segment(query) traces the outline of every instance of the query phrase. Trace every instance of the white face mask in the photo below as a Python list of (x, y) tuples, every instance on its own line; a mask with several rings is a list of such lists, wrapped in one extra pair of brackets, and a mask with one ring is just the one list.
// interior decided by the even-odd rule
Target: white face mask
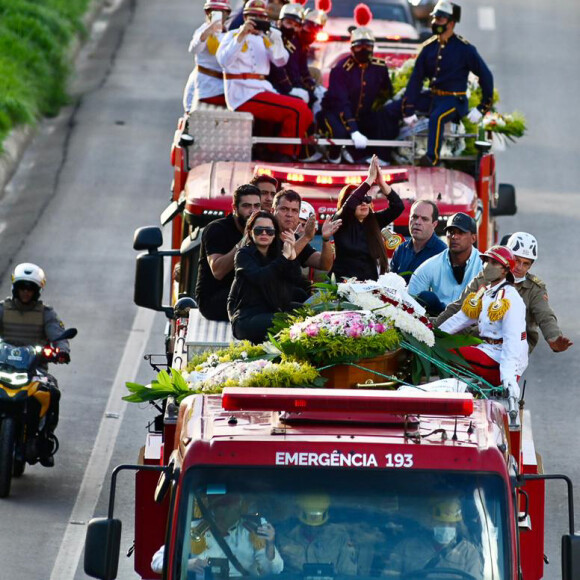
[(433, 531), (434, 533), (434, 538), (436, 542), (442, 545), (447, 545), (455, 539), (456, 535), (456, 528), (453, 526), (436, 526)]
[(514, 281), (517, 285), (518, 284), (522, 282), (526, 279), (526, 276), (524, 276), (520, 278), (515, 278), (514, 276)]

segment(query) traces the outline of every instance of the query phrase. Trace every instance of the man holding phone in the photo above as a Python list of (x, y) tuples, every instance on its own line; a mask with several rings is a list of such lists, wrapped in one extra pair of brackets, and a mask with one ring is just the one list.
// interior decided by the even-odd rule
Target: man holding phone
[(198, 102), (203, 102), (222, 107), (226, 106), (224, 91), (223, 73), (216, 59), (216, 55), (219, 44), (224, 34), (224, 22), (232, 11), (228, 0), (207, 0), (204, 6), (206, 21), (195, 31), (189, 46), (189, 52), (194, 55), (195, 66), (189, 77), (184, 91), (183, 104), (185, 113), (195, 109)]
[[(270, 82), (266, 80), (271, 65), (284, 66), (290, 57), (284, 46), (280, 31), (270, 26), (266, 2), (262, 0), (249, 0), (244, 7), (244, 25), (236, 30), (231, 30), (224, 35), (217, 52), (217, 59), (224, 72), (226, 102), (230, 110), (251, 112), (256, 119), (281, 125), (277, 136), (284, 137), (305, 137), (313, 119), (312, 114), (306, 103), (300, 99), (278, 94)], [(275, 148), (279, 161), (291, 161), (298, 151), (298, 146), (282, 145)]]

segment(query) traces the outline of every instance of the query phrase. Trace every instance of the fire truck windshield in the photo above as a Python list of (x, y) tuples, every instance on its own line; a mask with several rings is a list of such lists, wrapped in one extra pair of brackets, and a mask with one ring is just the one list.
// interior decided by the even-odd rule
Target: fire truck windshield
[(229, 577), (266, 576), (273, 580), (323, 580), (363, 578), (418, 578), (496, 580), (507, 579), (510, 559), (506, 484), (499, 475), (486, 473), (403, 470), (379, 470), (205, 467), (191, 470), (187, 474), (178, 517), (178, 540), (173, 551), (173, 560), (177, 565), (175, 579), (224, 580)]

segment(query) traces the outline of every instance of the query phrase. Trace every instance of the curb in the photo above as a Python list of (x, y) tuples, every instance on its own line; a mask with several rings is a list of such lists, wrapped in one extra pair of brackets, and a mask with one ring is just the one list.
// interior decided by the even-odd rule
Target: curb
[[(3, 196), (5, 188), (16, 171), (23, 155), (30, 142), (36, 134), (39, 126), (43, 120), (41, 117), (35, 124), (16, 127), (12, 130), (3, 143), (4, 151), (0, 156), (0, 198)], [(111, 0), (94, 0), (82, 20), (83, 23), (88, 32), (87, 39), (90, 37), (93, 24), (100, 14), (104, 6), (111, 3)], [(71, 63), (75, 61), (83, 45), (79, 34), (73, 39), (69, 52), (69, 59)]]

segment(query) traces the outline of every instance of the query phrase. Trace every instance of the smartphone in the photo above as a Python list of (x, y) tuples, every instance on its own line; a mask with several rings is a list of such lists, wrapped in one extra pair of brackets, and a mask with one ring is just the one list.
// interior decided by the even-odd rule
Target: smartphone
[(222, 22), (222, 13), (218, 11), (212, 11), (211, 14), (211, 24), (213, 24), (217, 22)]
[(257, 533), (257, 529), (262, 525), (262, 517), (258, 514), (248, 514), (242, 516), (245, 527), (253, 533)]
[(270, 21), (266, 20), (252, 20), (257, 31), (268, 32), (270, 29)]

